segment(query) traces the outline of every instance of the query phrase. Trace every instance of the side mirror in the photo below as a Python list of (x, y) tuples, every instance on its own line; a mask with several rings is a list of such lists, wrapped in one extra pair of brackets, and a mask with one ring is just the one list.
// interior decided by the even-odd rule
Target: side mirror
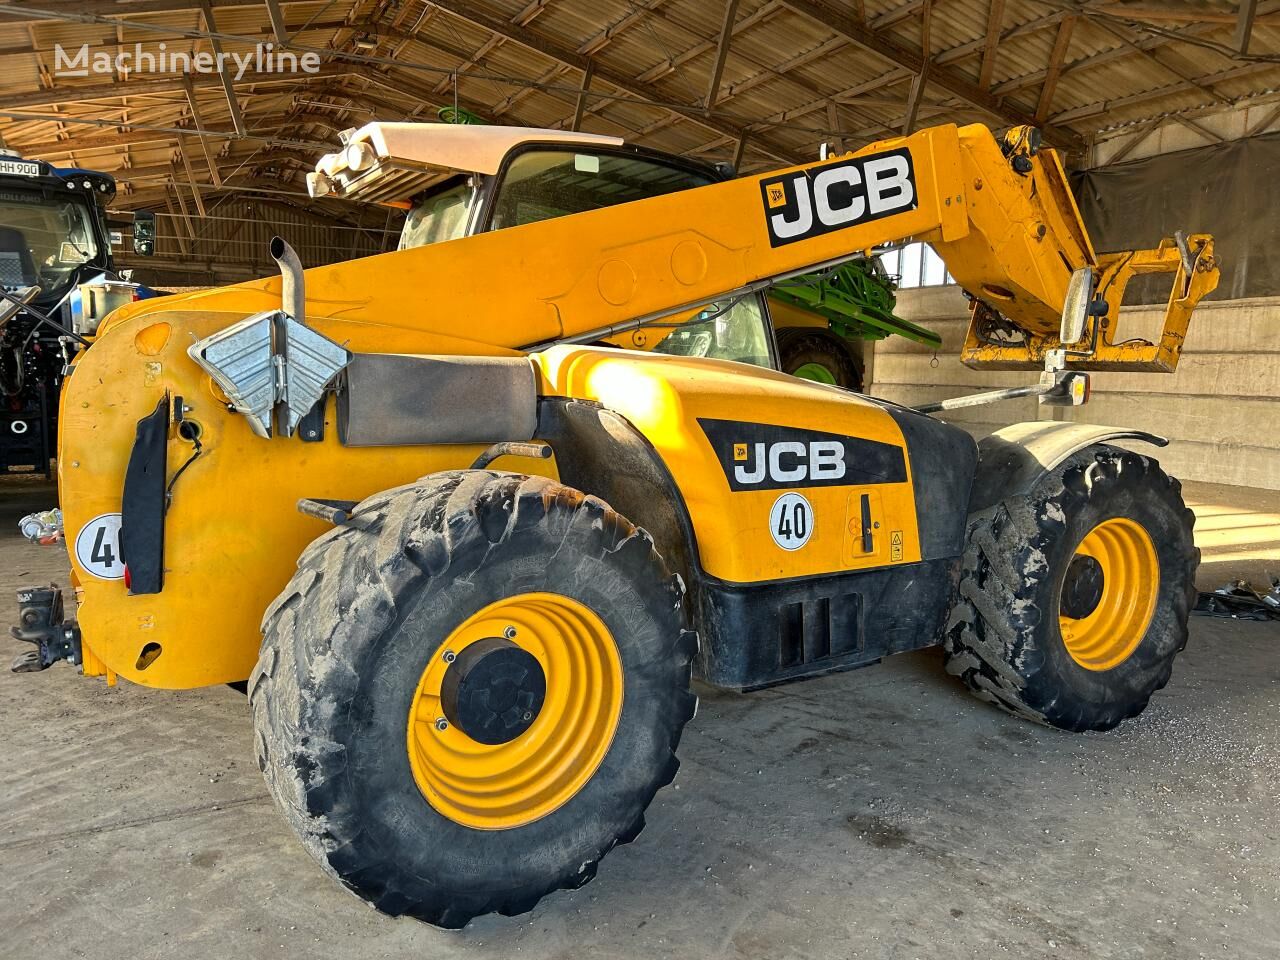
[(156, 221), (154, 212), (141, 210), (134, 213), (133, 228), (133, 250), (137, 255), (151, 257), (155, 251)]
[(1091, 304), (1093, 291), (1093, 271), (1091, 267), (1085, 266), (1074, 271), (1068, 286), (1061, 318), (1060, 343), (1065, 346), (1077, 343), (1082, 339)]

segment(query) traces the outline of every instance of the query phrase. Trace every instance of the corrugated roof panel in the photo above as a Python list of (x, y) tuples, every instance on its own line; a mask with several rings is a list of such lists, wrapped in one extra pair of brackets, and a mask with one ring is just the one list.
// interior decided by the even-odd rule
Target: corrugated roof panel
[[(367, 4), (310, 0), (286, 4), (286, 19), (296, 43), (351, 52), (357, 37), (368, 33), (375, 57), (393, 58), (395, 66), (327, 59), (325, 76), (243, 78), (235, 89), (251, 138), (210, 140), (226, 176), (243, 164), (241, 184), (302, 195), (292, 155), (310, 157), (311, 144), (333, 144), (338, 130), (377, 117), (435, 119), (437, 109), (453, 102), (455, 69), (460, 105), (497, 122), (562, 126), (570, 123), (582, 78), (579, 68), (556, 60), (558, 46), (575, 65), (589, 54), (599, 67), (583, 124), (585, 130), (612, 133), (652, 147), (718, 160), (734, 156), (737, 130), (749, 129), (746, 168), (811, 157), (822, 140), (837, 132), (855, 144), (899, 130), (912, 78), (873, 40), (870, 48), (842, 37), (832, 24), (799, 14), (782, 0), (741, 0), (713, 117), (699, 114), (715, 59), (724, 10), (723, 0), (550, 0), (538, 7), (525, 0), (471, 1), (514, 36), (497, 42), (489, 29), (424, 0), (405, 0), (371, 16)], [(1120, 126), (1280, 88), (1280, 65), (1239, 60), (1231, 51), (1236, 5), (1228, 0), (1203, 0), (1197, 22), (1162, 21), (1152, 26), (1097, 10), (1075, 20), (1047, 117), (1082, 138)], [(0, 78), (0, 107), (22, 118), (0, 118), (0, 132), (14, 145), (44, 146), (51, 156), (91, 160), (107, 169), (132, 170), (142, 196), (152, 205), (174, 162), (180, 184), (186, 179), (174, 139), (130, 138), (144, 127), (189, 127), (193, 123), (179, 76), (134, 74), (103, 98), (115, 76), (55, 77), (53, 90), (43, 95), (40, 65), (52, 66), (54, 45), (92, 44), (97, 51), (116, 53), (116, 23), (33, 21), (30, 25), (0, 20), (0, 47), (9, 49)], [(972, 85), (979, 79), (991, 0), (934, 0), (928, 42), (934, 62), (918, 122), (1001, 122), (949, 91), (948, 76)], [(1036, 110), (1062, 19), (1076, 11), (1035, 0), (1007, 0), (992, 69), (993, 96), (1028, 115)], [(201, 28), (201, 14), (192, 8), (122, 18), (119, 38), (153, 52), (207, 50), (210, 42), (182, 35)], [(921, 50), (921, 0), (865, 0), (868, 23), (900, 50)], [(214, 10), (226, 52), (244, 54), (274, 37), (264, 6), (247, 5)], [(211, 130), (231, 131), (231, 111), (216, 75), (194, 77), (200, 117)], [(1280, 54), (1280, 1), (1262, 0), (1250, 52)], [(208, 176), (204, 153), (193, 139), (188, 152), (197, 178)], [(74, 120), (129, 122), (118, 144), (108, 143), (112, 128)], [(852, 92), (861, 94), (837, 109), (834, 131), (826, 102)], [(607, 101), (608, 77), (618, 78), (628, 92)], [(63, 141), (88, 143), (78, 154)], [(21, 52), (34, 38), (39, 54)]]

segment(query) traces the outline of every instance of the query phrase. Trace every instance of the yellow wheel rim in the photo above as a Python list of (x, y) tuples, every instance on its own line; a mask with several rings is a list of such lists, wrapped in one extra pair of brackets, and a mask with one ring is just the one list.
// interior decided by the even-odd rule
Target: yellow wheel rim
[[(596, 772), (612, 742), (622, 709), (623, 677), (621, 659), (611, 633), (597, 614), (578, 601), (552, 593), (526, 593), (491, 604), (464, 621), (435, 652), (419, 681), (408, 717), (408, 755), (417, 785), (434, 810), (456, 822), (477, 829), (494, 830), (516, 828), (552, 813), (577, 794)], [(442, 690), (449, 667), (466, 648), (482, 640), (505, 637), (537, 660), (545, 678), (545, 697), (530, 727), (510, 741), (492, 745), (479, 742), (445, 718)]]
[(1113, 518), (1098, 524), (1080, 542), (1068, 572), (1068, 582), (1082, 558), (1091, 558), (1082, 565), (1101, 575), (1101, 590), (1094, 589), (1084, 602), (1088, 610), (1075, 609), (1076, 616), (1067, 615), (1071, 606), (1066, 595), (1071, 586), (1070, 582), (1064, 585), (1064, 596), (1059, 619), (1062, 638), (1071, 657), (1082, 667), (1096, 671), (1110, 670), (1128, 659), (1142, 640), (1153, 616), (1159, 585), (1159, 564), (1152, 539), (1143, 527), (1128, 518)]

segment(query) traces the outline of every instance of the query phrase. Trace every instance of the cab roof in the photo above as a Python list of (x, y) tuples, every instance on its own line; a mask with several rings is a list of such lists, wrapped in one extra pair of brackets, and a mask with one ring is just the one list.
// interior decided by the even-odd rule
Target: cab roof
[(505, 157), (515, 148), (528, 143), (613, 147), (623, 146), (624, 139), (611, 136), (539, 128), (437, 123), (373, 123), (342, 133), (343, 149), (323, 156), (307, 179), (309, 194), (314, 197), (329, 195), (372, 202), (402, 202), (442, 176), (453, 173), (497, 174)]

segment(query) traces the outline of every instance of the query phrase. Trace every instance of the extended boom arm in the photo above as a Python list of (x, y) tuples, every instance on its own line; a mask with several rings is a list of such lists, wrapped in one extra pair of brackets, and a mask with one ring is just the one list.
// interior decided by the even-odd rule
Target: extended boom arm
[[(1038, 148), (1036, 131), (1018, 127), (1000, 142), (984, 126), (940, 126), (819, 163), (709, 187), (682, 195), (687, 239), (662, 245), (640, 210), (654, 200), (615, 209), (614, 243), (601, 252), (598, 292), (607, 301), (633, 302), (629, 289), (643, 276), (655, 294), (670, 275), (680, 296), (650, 312), (632, 312), (621, 322), (565, 330), (554, 342), (587, 342), (650, 322), (724, 294), (762, 289), (783, 279), (856, 256), (882, 244), (911, 239), (930, 243), (971, 298), (971, 322), (960, 358), (972, 367), (1042, 368), (1048, 352), (1071, 346), (1059, 341), (1060, 321), (1072, 273), (1087, 266), (1097, 280), (1083, 337), (1089, 348), (1067, 350), (1065, 364), (1075, 369), (1174, 370), (1193, 307), (1218, 284), (1211, 236), (1193, 235), (1180, 246), (1170, 238), (1153, 250), (1095, 254), (1055, 151)], [(1127, 281), (1136, 273), (1174, 274), (1163, 333), (1158, 342), (1115, 340), (1120, 305)], [(559, 313), (563, 320), (578, 313), (566, 296)], [(745, 236), (754, 241), (743, 247), (733, 241)]]

